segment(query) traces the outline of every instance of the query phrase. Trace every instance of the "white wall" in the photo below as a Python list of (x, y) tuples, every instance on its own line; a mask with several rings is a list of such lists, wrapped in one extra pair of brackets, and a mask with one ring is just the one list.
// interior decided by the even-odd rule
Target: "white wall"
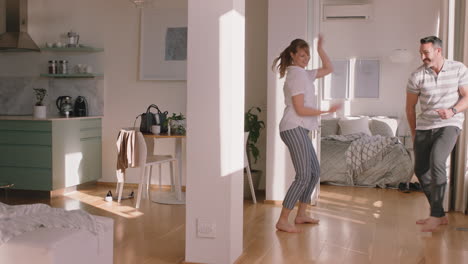
[[(410, 1), (400, 0), (387, 1), (383, 0), (372, 0), (371, 4), (373, 9), (373, 15), (369, 21), (326, 21), (321, 24), (321, 30), (325, 37), (325, 47), (331, 58), (337, 59), (353, 57), (379, 59), (381, 64), (380, 77), (380, 99), (356, 99), (350, 103), (350, 115), (366, 114), (400, 116), (404, 109), (406, 94), (406, 84), (410, 73), (421, 64), (419, 57), (419, 38), (431, 35), (437, 35), (438, 15), (440, 4), (438, 0), (414, 0)], [(393, 49), (409, 49), (415, 57), (410, 63), (397, 64), (390, 61), (388, 57)]]
[[(267, 123), (267, 150), (266, 173), (266, 200), (283, 200), (285, 194), (294, 176), (294, 172), (288, 151), (279, 136), (279, 123), (283, 115), (284, 105), (283, 85), (284, 79), (278, 79), (278, 77), (273, 71), (268, 71), (268, 81), (267, 100), (268, 104)], [(307, 0), (293, 0), (289, 1), (277, 0), (269, 0), (268, 11), (268, 50), (267, 61), (269, 67), (273, 61), (295, 38), (307, 39)]]

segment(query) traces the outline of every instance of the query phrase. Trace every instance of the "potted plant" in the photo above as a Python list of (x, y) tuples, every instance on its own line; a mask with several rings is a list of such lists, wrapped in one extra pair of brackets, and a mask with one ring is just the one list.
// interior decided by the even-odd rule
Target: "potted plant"
[[(261, 113), (261, 109), (258, 107), (252, 107), (245, 113), (244, 124), (244, 131), (249, 133), (246, 149), (247, 153), (247, 157), (249, 164), (251, 168), (252, 179), (254, 186), (256, 190), (262, 171), (252, 169), (252, 164), (255, 164), (260, 156), (260, 152), (256, 144), (260, 136), (260, 131), (266, 126), (262, 120), (259, 120), (258, 114)], [(251, 195), (248, 182), (245, 179), (244, 184), (244, 197), (250, 197)]]
[(36, 100), (36, 102), (33, 111), (33, 117), (36, 118), (46, 118), (46, 107), (43, 103), (43, 101), (45, 97), (47, 94), (47, 90), (43, 88), (33, 88), (35, 94)]
[(177, 114), (173, 113), (172, 116), (167, 118), (166, 122), (168, 122), (168, 134), (170, 134), (185, 135), (186, 131), (185, 124), (185, 116), (181, 113)]

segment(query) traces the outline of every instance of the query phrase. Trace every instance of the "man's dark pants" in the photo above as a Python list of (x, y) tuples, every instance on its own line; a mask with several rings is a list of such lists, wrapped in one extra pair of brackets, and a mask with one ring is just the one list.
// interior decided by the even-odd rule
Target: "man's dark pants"
[(446, 162), (456, 143), (460, 130), (458, 127), (452, 126), (438, 128), (427, 130), (416, 130), (416, 134), (414, 143), (415, 165), (415, 173), (429, 202), (431, 210), (430, 215), (434, 217), (441, 217), (445, 216), (443, 205), (443, 201), (447, 182), (446, 167)]

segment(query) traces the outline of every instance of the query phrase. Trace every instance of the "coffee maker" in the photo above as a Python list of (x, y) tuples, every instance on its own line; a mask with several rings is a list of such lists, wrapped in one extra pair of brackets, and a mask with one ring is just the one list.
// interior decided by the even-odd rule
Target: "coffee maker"
[(80, 117), (84, 116), (88, 116), (88, 104), (86, 98), (82, 96), (78, 96), (75, 101), (74, 108), (74, 112), (75, 116)]
[(71, 96), (59, 96), (56, 101), (56, 105), (61, 115), (68, 117), (71, 115), (73, 115), (73, 109), (71, 100)]

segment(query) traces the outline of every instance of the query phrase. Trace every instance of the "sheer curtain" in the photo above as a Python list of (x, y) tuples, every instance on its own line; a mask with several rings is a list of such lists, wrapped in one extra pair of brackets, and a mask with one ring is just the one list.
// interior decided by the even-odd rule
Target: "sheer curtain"
[[(462, 62), (468, 66), (468, 18), (465, 17), (468, 13), (466, 0), (441, 0), (439, 19), (439, 36), (443, 41), (443, 48), (446, 58)], [(448, 189), (447, 198), (450, 197), (450, 201), (446, 200), (448, 207), (447, 208), (467, 214), (468, 212), (468, 130), (468, 111), (465, 111), (465, 120), (463, 129), (451, 158), (451, 177), (450, 186)]]
[[(468, 213), (468, 149), (467, 151), (468, 143), (468, 123), (466, 119), (468, 116), (468, 111), (465, 111), (465, 118), (464, 127), (458, 141), (455, 149), (453, 187), (453, 198), (452, 202), (453, 210)], [(466, 0), (456, 0), (455, 3), (456, 9), (455, 7), (454, 49), (454, 60), (460, 61), (467, 65), (468, 63), (468, 18), (466, 18), (467, 10)]]

